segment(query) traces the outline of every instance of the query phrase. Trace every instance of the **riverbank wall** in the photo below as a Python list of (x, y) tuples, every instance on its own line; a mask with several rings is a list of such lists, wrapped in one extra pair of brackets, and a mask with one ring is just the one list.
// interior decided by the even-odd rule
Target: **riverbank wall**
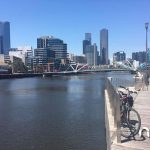
[[(68, 71), (56, 72), (52, 72), (36, 73), (23, 73), (7, 74), (0, 74), (0, 79), (5, 79), (20, 78), (35, 77), (45, 77), (58, 76), (67, 75), (71, 75), (86, 74), (90, 74), (96, 72), (94, 73), (99, 72), (113, 72), (111, 71), (115, 72), (113, 71), (117, 72), (116, 71), (118, 72), (119, 70), (110, 70), (106, 69), (108, 70), (86, 70), (82, 71), (84, 70), (78, 71)], [(126, 70), (120, 70), (122, 72), (129, 72)]]
[(41, 73), (30, 73), (26, 74), (22, 73), (24, 74), (0, 74), (0, 79), (9, 79), (18, 78), (22, 78), (35, 77), (41, 77), (44, 75)]

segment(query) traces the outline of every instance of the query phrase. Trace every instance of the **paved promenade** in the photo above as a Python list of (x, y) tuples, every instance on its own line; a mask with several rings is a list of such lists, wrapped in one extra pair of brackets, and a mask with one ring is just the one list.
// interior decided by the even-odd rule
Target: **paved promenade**
[[(144, 91), (140, 91), (136, 99), (135, 98), (134, 107), (139, 113), (141, 118), (141, 128), (146, 127), (150, 130), (150, 86), (149, 85), (149, 89), (147, 92), (146, 90), (146, 86)], [(114, 142), (111, 147), (111, 150), (150, 150), (150, 136), (149, 139), (145, 133), (143, 138), (138, 137), (140, 136), (138, 135), (134, 138), (137, 140), (129, 140), (121, 138), (122, 142), (123, 143), (119, 143), (119, 144)]]

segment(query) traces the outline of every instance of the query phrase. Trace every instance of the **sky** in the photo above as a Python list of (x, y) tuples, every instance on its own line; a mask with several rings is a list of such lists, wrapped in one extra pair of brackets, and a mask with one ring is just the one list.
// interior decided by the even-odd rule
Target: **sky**
[[(34, 48), (36, 48), (36, 41), (38, 37), (48, 35), (53, 35), (54, 37), (62, 39), (68, 46), (68, 52), (77, 55), (82, 55), (82, 42), (85, 37), (85, 33), (88, 32), (92, 33), (92, 43), (96, 43), (99, 51), (100, 45), (100, 29), (107, 28), (109, 32), (109, 55), (111, 59), (113, 53), (119, 51), (126, 51), (127, 57), (131, 57), (132, 52), (145, 50), (145, 22), (150, 22), (150, 0), (2, 0), (0, 6), (0, 21), (10, 21), (11, 43), (11, 47), (15, 48), (16, 47), (26, 45), (30, 45)], [(150, 32), (148, 32), (148, 44), (150, 48)]]

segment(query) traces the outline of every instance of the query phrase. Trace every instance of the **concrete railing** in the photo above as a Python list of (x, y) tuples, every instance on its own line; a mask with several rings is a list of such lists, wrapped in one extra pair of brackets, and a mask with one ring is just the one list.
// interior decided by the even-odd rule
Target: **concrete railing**
[(111, 83), (110, 79), (106, 79), (106, 83), (105, 98), (105, 120), (106, 132), (107, 150), (109, 150), (111, 149), (111, 145), (115, 140), (118, 144), (119, 143), (121, 142), (120, 127), (120, 101), (119, 96), (116, 91), (112, 84)]

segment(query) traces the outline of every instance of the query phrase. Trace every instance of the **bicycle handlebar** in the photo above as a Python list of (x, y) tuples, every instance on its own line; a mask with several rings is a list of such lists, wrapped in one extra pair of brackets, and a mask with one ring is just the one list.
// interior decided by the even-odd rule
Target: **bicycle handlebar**
[(125, 89), (127, 88), (125, 87), (120, 85), (119, 87)]

